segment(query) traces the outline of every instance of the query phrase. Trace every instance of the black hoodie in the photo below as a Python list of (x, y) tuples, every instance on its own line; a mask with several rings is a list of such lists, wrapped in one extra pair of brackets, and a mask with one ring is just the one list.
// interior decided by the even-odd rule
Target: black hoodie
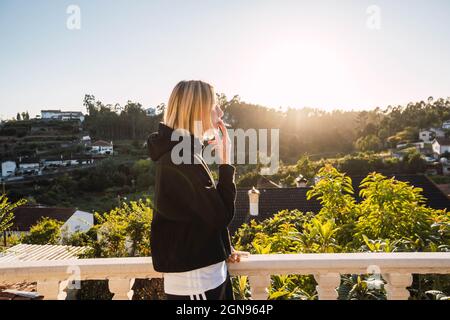
[(200, 141), (192, 135), (185, 136), (191, 139), (191, 163), (176, 164), (172, 161), (171, 154), (172, 150), (180, 141), (171, 141), (173, 129), (160, 122), (158, 131), (150, 135), (147, 142), (150, 158), (156, 162), (155, 197), (154, 203), (155, 207), (151, 230), (151, 248), (154, 269), (159, 272), (184, 272), (200, 268), (226, 260), (231, 252), (231, 246), (228, 226), (234, 215), (234, 204), (236, 193), (234, 178), (235, 168), (230, 165), (219, 165), (219, 179), (216, 187), (210, 171), (201, 154), (203, 146), (199, 146)]

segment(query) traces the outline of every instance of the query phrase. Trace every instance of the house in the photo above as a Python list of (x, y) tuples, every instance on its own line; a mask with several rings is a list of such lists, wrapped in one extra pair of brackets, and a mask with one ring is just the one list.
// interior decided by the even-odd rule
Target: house
[(87, 165), (92, 164), (94, 163), (94, 159), (92, 157), (88, 156), (84, 157), (78, 157), (75, 159), (70, 160), (70, 165)]
[(243, 188), (245, 189), (238, 188), (236, 196), (235, 209), (235, 214), (229, 226), (230, 234), (234, 234), (242, 224), (247, 223), (253, 219), (260, 221), (273, 217), (273, 215), (283, 210), (299, 210), (303, 212), (311, 212), (318, 213), (322, 207), (316, 199), (306, 200), (306, 193), (310, 188), (306, 187), (296, 188), (288, 187), (290, 188), (265, 188), (253, 189)]
[(94, 224), (94, 217), (92, 213), (82, 211), (72, 208), (62, 208), (38, 206), (22, 206), (17, 208), (13, 212), (14, 216), (13, 225), (8, 232), (11, 233), (18, 233), (20, 234), (29, 232), (30, 228), (38, 222), (41, 218), (46, 217), (63, 222), (61, 229), (61, 231), (69, 235), (77, 231), (84, 232), (88, 231)]
[(64, 162), (63, 163), (62, 156), (61, 158), (47, 159), (42, 160), (43, 166), (46, 167), (54, 167), (63, 166)]
[(420, 150), (425, 148), (425, 142), (421, 141), (423, 142), (417, 142), (403, 143), (396, 145), (396, 148), (399, 149), (411, 148), (413, 147), (420, 151)]
[(23, 174), (38, 174), (40, 170), (40, 164), (38, 159), (24, 159), (20, 158), (19, 162), (19, 166), (18, 168), (20, 173)]
[(450, 138), (441, 138), (437, 137), (439, 138), (435, 138), (432, 143), (432, 149), (434, 154), (438, 156), (439, 156), (447, 152), (449, 152), (450, 154)]
[(7, 177), (12, 176), (14, 175), (17, 167), (15, 161), (3, 161), (1, 165), (1, 177), (3, 178)]
[(89, 156), (80, 155), (80, 156), (72, 158), (73, 159), (54, 158), (50, 158), (44, 159), (41, 161), (44, 169), (62, 167), (93, 164), (94, 160)]
[(430, 129), (420, 130), (419, 133), (419, 140), (420, 140), (426, 143), (432, 143), (435, 138), (444, 138), (446, 133), (442, 128), (428, 128)]
[[(321, 209), (321, 203), (315, 199), (307, 200), (307, 192), (312, 188), (303, 186), (301, 187), (277, 188), (264, 188), (260, 189), (252, 188), (239, 188), (236, 195), (235, 214), (229, 226), (230, 234), (234, 234), (241, 225), (249, 222), (253, 219), (257, 221), (261, 221), (273, 217), (273, 215), (283, 210), (292, 210), (296, 209), (303, 212), (309, 212), (318, 213)], [(445, 209), (450, 208), (450, 199), (430, 180), (424, 175), (412, 174), (414, 175), (395, 175), (395, 179), (401, 181), (408, 182), (412, 185), (423, 189), (422, 193), (426, 199), (426, 205), (435, 209)], [(357, 201), (362, 201), (359, 197), (359, 185), (366, 176), (351, 176), (354, 189)], [(393, 175), (388, 175), (389, 179)]]
[(87, 146), (91, 145), (91, 138), (88, 134), (87, 136), (83, 136), (81, 139), (81, 144), (84, 144), (82, 145)]
[(295, 180), (295, 181), (297, 188), (306, 187), (307, 187), (308, 181), (304, 176), (300, 174)]
[(444, 138), (446, 133), (442, 128), (431, 128), (429, 129), (435, 133), (435, 137), (438, 138)]
[(449, 130), (450, 128), (450, 120), (445, 120), (447, 121), (443, 122), (442, 129), (444, 129)]
[(145, 112), (147, 116), (152, 117), (150, 116), (155, 116), (156, 114), (156, 108), (152, 107), (145, 109)]
[(71, 120), (78, 120), (81, 122), (85, 121), (84, 120), (84, 116), (82, 112), (76, 111), (72, 111), (50, 110), (41, 110), (41, 119), (48, 120), (60, 120), (64, 121)]
[(105, 155), (112, 155), (113, 153), (113, 144), (111, 140), (111, 142), (107, 142), (102, 140), (98, 140), (92, 144), (92, 150), (91, 152), (93, 153)]
[(426, 143), (430, 143), (434, 140), (435, 136), (435, 132), (431, 130), (420, 130), (419, 133), (419, 140), (420, 140)]

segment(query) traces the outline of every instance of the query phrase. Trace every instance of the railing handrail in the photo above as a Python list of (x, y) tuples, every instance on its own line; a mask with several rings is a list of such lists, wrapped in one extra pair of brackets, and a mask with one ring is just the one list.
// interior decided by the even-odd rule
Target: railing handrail
[[(331, 273), (348, 274), (362, 274), (372, 272), (376, 268), (382, 273), (429, 274), (433, 273), (450, 274), (450, 252), (431, 253), (413, 252), (415, 253), (349, 253), (327, 254), (285, 254), (251, 255), (247, 258), (243, 258), (240, 263), (229, 264), (229, 270), (232, 275), (262, 275), (285, 274), (327, 274)], [(79, 268), (78, 273), (80, 280), (97, 279), (150, 278), (162, 277), (161, 273), (154, 271), (151, 257), (130, 257), (128, 258), (106, 258), (39, 261), (12, 262), (0, 264), (0, 282), (52, 280), (64, 280), (68, 275), (68, 269)]]

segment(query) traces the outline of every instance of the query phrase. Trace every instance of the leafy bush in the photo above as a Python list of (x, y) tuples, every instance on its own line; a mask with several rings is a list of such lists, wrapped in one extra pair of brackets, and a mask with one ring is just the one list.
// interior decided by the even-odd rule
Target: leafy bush
[(48, 244), (52, 244), (54, 245), (59, 243), (61, 235), (61, 228), (63, 224), (62, 222), (57, 220), (46, 217), (43, 217), (34, 225), (30, 228), (29, 233), (23, 236), (21, 240), (22, 243), (43, 245)]
[[(239, 229), (233, 238), (237, 250), (247, 250), (254, 254), (277, 253), (325, 253), (358, 252), (439, 251), (446, 252), (450, 251), (450, 214), (444, 210), (436, 210), (425, 206), (425, 199), (421, 194), (422, 190), (414, 187), (405, 182), (389, 179), (379, 173), (371, 173), (361, 182), (360, 189), (361, 203), (356, 201), (351, 179), (328, 164), (318, 172), (320, 179), (312, 189), (308, 191), (308, 199), (315, 198), (321, 202), (322, 208), (318, 214), (284, 210), (259, 223), (253, 220)], [(283, 276), (277, 275), (271, 277), (270, 299), (316, 299), (315, 288), (316, 284), (312, 276), (287, 275)], [(338, 291), (340, 299), (385, 299), (384, 282), (373, 275), (342, 275), (342, 280)], [(425, 292), (435, 289), (442, 292), (441, 298), (450, 293), (450, 275), (414, 275), (413, 285), (410, 289), (413, 299), (429, 299), (433, 296)], [(239, 288), (235, 282), (235, 291)]]

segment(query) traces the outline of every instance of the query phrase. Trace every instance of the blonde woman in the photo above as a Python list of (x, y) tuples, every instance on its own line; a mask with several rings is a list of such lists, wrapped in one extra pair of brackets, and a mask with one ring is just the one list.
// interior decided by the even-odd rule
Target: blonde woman
[[(230, 300), (234, 299), (231, 283), (226, 262), (235, 263), (248, 253), (235, 251), (231, 246), (228, 226), (233, 217), (236, 189), (234, 181), (235, 169), (230, 163), (229, 151), (230, 141), (227, 131), (221, 117), (223, 113), (215, 103), (215, 93), (212, 86), (202, 81), (182, 81), (176, 85), (170, 97), (164, 116), (164, 122), (159, 124), (158, 132), (149, 135), (148, 144), (150, 157), (156, 164), (155, 199), (155, 211), (152, 223), (151, 241), (152, 257), (155, 270), (163, 273), (165, 294), (169, 300)], [(215, 145), (219, 161), (219, 179), (216, 185), (209, 169), (202, 156), (203, 144), (206, 134), (215, 132)], [(182, 139), (188, 139), (190, 148), (185, 148), (181, 151), (184, 161), (180, 163), (177, 152), (172, 152), (173, 148), (179, 144)]]

